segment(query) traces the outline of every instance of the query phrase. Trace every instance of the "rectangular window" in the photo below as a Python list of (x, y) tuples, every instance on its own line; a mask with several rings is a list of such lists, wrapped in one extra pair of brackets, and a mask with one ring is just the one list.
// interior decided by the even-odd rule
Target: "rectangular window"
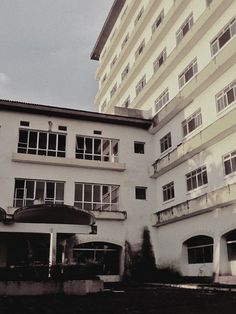
[(79, 159), (94, 160), (110, 162), (118, 162), (118, 146), (119, 140), (93, 137), (82, 136), (78, 135), (76, 138), (76, 158)]
[(122, 107), (127, 108), (129, 107), (130, 103), (130, 96), (128, 96), (124, 102), (123, 101)]
[(110, 65), (110, 69), (112, 69), (115, 64), (117, 60), (117, 56), (116, 54), (112, 61)]
[(137, 59), (142, 53), (144, 49), (145, 45), (145, 40), (143, 40), (137, 49), (135, 53), (135, 60), (137, 60)]
[(139, 186), (135, 187), (135, 198), (141, 200), (146, 200), (146, 192), (147, 188), (145, 187), (137, 187)]
[(145, 150), (145, 143), (143, 142), (134, 142), (134, 153), (140, 154), (144, 154)]
[(140, 80), (136, 86), (136, 96), (138, 96), (138, 95), (142, 90), (146, 84), (146, 75), (144, 75), (141, 80)]
[(169, 200), (174, 199), (175, 195), (174, 188), (174, 183), (173, 181), (167, 184), (162, 187), (163, 195), (163, 200), (164, 202)]
[(104, 84), (105, 80), (106, 82), (107, 74), (105, 74), (102, 79), (101, 84)]
[(192, 115), (182, 122), (183, 136), (187, 136), (188, 134), (192, 132), (197, 128), (202, 125), (202, 117), (201, 110), (199, 109)]
[(176, 38), (177, 44), (182, 40), (185, 35), (186, 35), (193, 25), (193, 13), (191, 13), (186, 19), (184, 22), (177, 31), (176, 34)]
[(129, 32), (125, 37), (121, 45), (121, 49), (122, 51), (128, 41), (129, 37)]
[(66, 135), (64, 134), (48, 132), (20, 129), (19, 132), (18, 149), (18, 153), (28, 154), (41, 155), (51, 156), (58, 157), (65, 157), (66, 145)]
[(231, 103), (235, 102), (236, 98), (236, 80), (235, 80), (228, 85), (220, 92), (216, 95), (216, 101), (217, 111), (219, 112), (223, 110), (224, 108), (228, 107)]
[(185, 69), (179, 76), (178, 78), (179, 82), (179, 88), (181, 88), (192, 78), (198, 73), (197, 59), (195, 58)]
[(134, 22), (134, 25), (136, 25), (142, 16), (144, 11), (144, 7), (142, 7), (137, 16)]
[(155, 101), (155, 112), (157, 112), (169, 102), (169, 92), (168, 87)]
[(117, 83), (115, 83), (115, 84), (111, 90), (110, 95), (111, 99), (113, 97), (117, 89)]
[(82, 209), (87, 210), (110, 211), (119, 211), (119, 186), (117, 185), (98, 184), (92, 183), (75, 183), (75, 198), (74, 205)]
[(44, 204), (64, 204), (64, 182), (50, 181), (37, 180), (31, 179), (15, 179), (14, 200), (13, 207), (19, 207), (30, 206), (37, 203)]
[(28, 121), (20, 121), (20, 126), (30, 127), (28, 126), (30, 126), (30, 122)]
[(236, 33), (236, 20), (234, 17), (217, 35), (211, 42), (210, 44), (211, 50), (211, 55), (213, 56), (229, 41)]
[(121, 80), (123, 81), (129, 72), (129, 63), (125, 68), (121, 74)]
[(166, 48), (164, 48), (162, 52), (160, 54), (156, 59), (153, 64), (154, 72), (155, 73), (161, 66), (165, 61), (167, 56), (166, 53)]
[(163, 20), (164, 18), (164, 10), (162, 10), (158, 17), (156, 19), (152, 26), (152, 33), (156, 32), (155, 31), (159, 26)]
[(187, 191), (190, 191), (195, 189), (208, 183), (207, 171), (206, 166), (202, 166), (197, 169), (186, 174), (186, 177)]
[(236, 150), (232, 152), (224, 156), (223, 155), (224, 169), (224, 174), (227, 175), (236, 171)]
[(171, 132), (169, 132), (169, 133), (165, 135), (165, 136), (160, 139), (160, 143), (161, 153), (162, 153), (168, 149), (172, 146), (171, 139)]
[(213, 244), (209, 244), (207, 245), (203, 245), (188, 247), (188, 263), (191, 264), (195, 264), (212, 263), (213, 259)]

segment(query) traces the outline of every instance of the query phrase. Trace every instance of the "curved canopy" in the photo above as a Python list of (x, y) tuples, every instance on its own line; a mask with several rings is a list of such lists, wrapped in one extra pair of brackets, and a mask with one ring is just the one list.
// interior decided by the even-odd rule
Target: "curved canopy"
[(93, 214), (87, 211), (79, 209), (79, 208), (71, 206), (59, 204), (55, 205), (41, 204), (39, 205), (34, 205), (27, 207), (23, 207), (16, 210), (13, 216), (14, 222), (35, 223), (47, 223), (62, 224), (85, 225), (92, 225), (96, 222)]

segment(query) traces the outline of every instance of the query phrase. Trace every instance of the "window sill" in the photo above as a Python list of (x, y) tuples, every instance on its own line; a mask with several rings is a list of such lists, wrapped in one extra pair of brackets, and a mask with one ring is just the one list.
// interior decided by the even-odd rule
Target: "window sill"
[(208, 187), (208, 184), (205, 184), (196, 188), (186, 192), (186, 195), (191, 195), (193, 193), (198, 192)]
[(172, 199), (167, 200), (162, 203), (163, 206), (171, 202), (175, 201), (175, 198), (170, 198)]
[(126, 164), (124, 163), (98, 161), (90, 160), (85, 160), (73, 158), (69, 158), (53, 157), (49, 156), (33, 155), (27, 154), (13, 153), (12, 156), (12, 161), (15, 162), (30, 163), (35, 164), (48, 165), (57, 166), (74, 167), (78, 167), (95, 169), (108, 170), (121, 171), (125, 171), (126, 169)]

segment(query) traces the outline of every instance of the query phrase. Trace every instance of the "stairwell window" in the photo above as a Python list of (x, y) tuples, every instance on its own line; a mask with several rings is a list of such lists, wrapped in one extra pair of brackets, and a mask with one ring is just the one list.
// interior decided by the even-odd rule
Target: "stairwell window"
[(140, 80), (136, 86), (136, 96), (138, 96), (138, 95), (142, 90), (145, 86), (146, 84), (146, 75), (144, 75), (141, 80)]
[(168, 87), (155, 101), (155, 112), (157, 112), (169, 102), (169, 92)]
[(233, 152), (226, 154), (228, 155), (223, 156), (224, 170), (224, 174), (226, 175), (230, 174), (234, 172), (236, 172), (236, 150), (233, 151)]
[(144, 49), (145, 45), (145, 40), (143, 40), (137, 49), (135, 53), (135, 60), (137, 60), (137, 59), (142, 53)]
[(65, 157), (66, 151), (66, 134), (57, 133), (40, 131), (24, 129), (20, 129), (19, 132), (18, 148), (17, 152), (20, 153), (26, 154), (41, 155), (57, 157)]
[(177, 31), (176, 34), (176, 39), (178, 45), (183, 38), (188, 32), (191, 28), (193, 25), (193, 13), (191, 13), (186, 19), (184, 22)]
[(167, 57), (166, 50), (166, 48), (164, 48), (162, 52), (160, 54), (156, 59), (153, 64), (154, 72), (155, 73), (161, 66), (165, 61)]
[(236, 80), (235, 80), (228, 85), (220, 92), (216, 95), (216, 101), (217, 111), (219, 112), (233, 103), (236, 99)]
[(213, 56), (230, 40), (236, 33), (236, 21), (235, 16), (217, 35), (211, 42), (210, 44), (211, 50), (211, 55)]
[(117, 90), (117, 83), (115, 83), (115, 84), (111, 90), (110, 93), (110, 98), (112, 98)]
[(187, 136), (188, 134), (192, 132), (200, 126), (202, 125), (202, 116), (201, 111), (199, 108), (194, 114), (190, 116), (185, 120), (182, 122), (183, 136)]
[(174, 199), (175, 195), (174, 186), (174, 181), (171, 182), (167, 184), (162, 187), (163, 196), (163, 200), (164, 202), (168, 201), (172, 199)]
[(121, 77), (122, 82), (123, 81), (129, 72), (129, 64), (127, 64), (127, 65), (123, 71), (122, 70)]
[(163, 9), (156, 19), (152, 26), (152, 32), (153, 34), (162, 22), (164, 18), (164, 11)]
[(160, 145), (161, 153), (162, 153), (169, 149), (169, 147), (170, 149), (172, 145), (171, 138), (171, 132), (169, 132), (169, 133), (165, 135), (165, 136), (160, 139)]
[(202, 166), (197, 169), (186, 174), (186, 177), (187, 191), (190, 191), (207, 184), (208, 182), (207, 171), (206, 166)]
[(184, 70), (179, 76), (178, 78), (179, 82), (179, 87), (180, 89), (191, 79), (197, 74), (198, 70), (197, 62), (197, 58), (195, 58)]

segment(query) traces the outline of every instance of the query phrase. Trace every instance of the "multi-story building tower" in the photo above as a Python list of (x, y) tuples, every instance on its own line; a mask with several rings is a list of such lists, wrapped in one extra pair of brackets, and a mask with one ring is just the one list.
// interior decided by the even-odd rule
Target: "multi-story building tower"
[(189, 276), (213, 276), (222, 281), (227, 276), (236, 275), (236, 224), (235, 220), (236, 200), (236, 146), (235, 142), (236, 120), (236, 2), (232, 0), (133, 0), (127, 1), (116, 0), (113, 5), (92, 53), (91, 58), (99, 61), (96, 78), (99, 82), (99, 88), (95, 100), (100, 112), (131, 114), (138, 113), (134, 109), (142, 110), (142, 114), (153, 118), (153, 126), (149, 130), (152, 139), (153, 171), (152, 175), (154, 190), (157, 196), (157, 203), (152, 205), (156, 212), (152, 238), (157, 264), (161, 266), (170, 266), (180, 270), (182, 274)]

